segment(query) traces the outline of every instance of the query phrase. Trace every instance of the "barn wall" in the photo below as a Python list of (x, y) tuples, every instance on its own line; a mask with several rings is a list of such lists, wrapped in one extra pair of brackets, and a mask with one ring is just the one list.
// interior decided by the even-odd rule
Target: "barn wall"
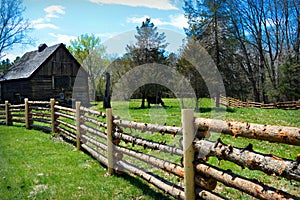
[(47, 59), (47, 62), (36, 71), (32, 77), (31, 81), (33, 94), (34, 99), (44, 100), (52, 98), (61, 99), (62, 95), (65, 100), (72, 101), (79, 100), (83, 102), (89, 101), (87, 97), (88, 95), (87, 77), (86, 73), (80, 73), (80, 77), (86, 80), (83, 85), (79, 86), (86, 88), (83, 90), (81, 90), (82, 95), (75, 95), (73, 98), (72, 96), (74, 84), (77, 77), (78, 71), (80, 69), (80, 65), (78, 63), (64, 47), (60, 47), (54, 54)]
[(22, 103), (24, 102), (24, 98), (32, 98), (32, 94), (30, 81), (29, 81), (25, 79), (23, 80), (18, 80), (2, 82), (1, 85), (1, 90), (2, 92), (1, 97), (2, 95), (1, 100), (2, 102), (6, 100), (7, 100), (12, 103)]

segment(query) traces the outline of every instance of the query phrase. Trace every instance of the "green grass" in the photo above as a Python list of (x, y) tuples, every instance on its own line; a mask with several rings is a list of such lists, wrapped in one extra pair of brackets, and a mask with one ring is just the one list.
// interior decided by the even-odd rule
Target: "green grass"
[(88, 155), (80, 151), (75, 150), (73, 146), (63, 142), (54, 140), (51, 135), (42, 133), (41, 131), (28, 130), (18, 127), (14, 127), (0, 126), (0, 189), (0, 200), (23, 199), (124, 199), (169, 199), (152, 187), (146, 184), (141, 179), (127, 175), (105, 177), (106, 169)]
[[(247, 108), (230, 108), (222, 107), (216, 111), (215, 105), (210, 99), (206, 98), (199, 99), (199, 108), (200, 112), (194, 114), (196, 117), (213, 118), (221, 119), (225, 120), (242, 121), (253, 123), (287, 126), (291, 126), (300, 127), (300, 110), (291, 110), (269, 109)], [(169, 99), (167, 98), (162, 100), (165, 102), (166, 108), (158, 107), (157, 109), (153, 104), (151, 108), (140, 109), (141, 101), (140, 99), (132, 99), (129, 101), (113, 101), (112, 106), (114, 115), (117, 115), (124, 119), (142, 122), (162, 124), (181, 126), (181, 116), (180, 101), (176, 99)], [(93, 108), (97, 110), (103, 110), (102, 106), (102, 102), (97, 102)]]

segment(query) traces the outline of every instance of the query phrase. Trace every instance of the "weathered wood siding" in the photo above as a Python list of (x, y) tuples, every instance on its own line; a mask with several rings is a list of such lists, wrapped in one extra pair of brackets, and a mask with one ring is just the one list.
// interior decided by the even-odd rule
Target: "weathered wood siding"
[(7, 100), (13, 103), (18, 103), (22, 102), (24, 98), (31, 98), (31, 91), (32, 89), (29, 80), (13, 80), (15, 81), (11, 81), (3, 82), (1, 84), (1, 100), (3, 101)]
[[(25, 98), (29, 98), (33, 100), (48, 100), (51, 98), (61, 99), (61, 94), (63, 94), (65, 100), (74, 101), (82, 101), (86, 105), (89, 101), (88, 96), (88, 79), (87, 74), (83, 69), (82, 71), (80, 65), (72, 56), (65, 47), (61, 46), (50, 57), (33, 73), (29, 79), (15, 80), (3, 82), (1, 87), (2, 93), (2, 101), (7, 100), (18, 103)], [(74, 84), (76, 80), (80, 80), (80, 84)], [(77, 92), (72, 97), (73, 89)], [(21, 97), (17, 97), (16, 94), (18, 95)]]

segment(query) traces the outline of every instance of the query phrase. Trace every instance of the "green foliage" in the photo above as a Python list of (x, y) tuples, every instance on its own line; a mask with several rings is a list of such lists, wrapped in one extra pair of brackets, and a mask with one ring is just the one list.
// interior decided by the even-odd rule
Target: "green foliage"
[(280, 71), (281, 73), (282, 78), (280, 79), (279, 86), (280, 95), (279, 99), (288, 100), (296, 100), (300, 99), (300, 63), (294, 62), (290, 63), (288, 63), (284, 64)]
[(227, 1), (217, 0), (197, 0), (193, 1), (185, 0), (185, 4), (183, 8), (188, 21), (189, 27), (185, 29), (187, 36), (200, 42), (213, 58), (223, 78), (227, 94), (233, 97), (237, 97), (243, 99), (248, 98), (250, 90), (252, 89), (252, 100), (259, 102), (266, 102), (283, 97), (290, 99), (299, 91), (295, 91), (294, 86), (288, 86), (294, 80), (287, 80), (287, 76), (280, 76), (280, 63), (287, 63), (291, 57), (295, 57), (299, 64), (299, 36), (300, 32), (299, 25), (299, 13), (297, 0), (273, 0), (267, 1), (261, 0), (249, 1), (231, 0)]
[(133, 62), (136, 66), (139, 65), (156, 62), (157, 63), (164, 63), (166, 59), (164, 55), (165, 48), (168, 46), (165, 39), (166, 37), (164, 33), (159, 33), (157, 29), (152, 22), (150, 18), (146, 18), (146, 19), (142, 24), (140, 27), (136, 26), (137, 34), (135, 37), (137, 41), (134, 45), (127, 45), (127, 51), (131, 58)]
[(104, 87), (103, 81), (104, 75), (106, 68), (110, 63), (110, 62), (107, 56), (105, 47), (101, 44), (101, 40), (93, 34), (89, 35), (90, 34), (84, 34), (80, 36), (75, 40), (71, 40), (70, 45), (68, 49), (82, 66), (88, 73), (90, 90), (90, 99), (94, 100), (96, 95), (103, 95)]

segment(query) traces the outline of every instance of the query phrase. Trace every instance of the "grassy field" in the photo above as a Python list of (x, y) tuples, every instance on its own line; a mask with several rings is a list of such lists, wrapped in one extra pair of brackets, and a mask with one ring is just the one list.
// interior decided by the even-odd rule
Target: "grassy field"
[[(73, 146), (53, 139), (52, 135), (42, 133), (38, 131), (28, 130), (18, 127), (12, 127), (0, 126), (0, 199), (169, 199), (165, 195), (157, 191), (154, 187), (150, 186), (139, 178), (128, 175), (105, 177), (106, 171), (99, 163), (84, 153), (79, 151), (74, 150)], [(195, 114), (195, 116), (215, 118), (265, 124), (273, 124), (300, 127), (300, 110), (292, 111), (249, 108), (230, 109), (222, 108), (218, 110), (214, 109), (214, 105), (210, 99), (200, 99), (200, 112)], [(125, 119), (143, 122), (181, 126), (181, 118), (180, 101), (173, 99), (164, 99), (167, 108), (153, 108), (139, 109), (141, 100), (132, 100), (129, 102), (112, 102), (113, 113), (120, 116)], [(219, 135), (224, 143), (239, 147), (244, 147), (251, 143), (253, 144), (254, 150), (263, 153), (271, 153), (277, 156), (295, 160), (296, 154), (300, 152), (300, 147), (281, 144), (276, 144), (248, 139), (240, 138), (235, 138), (225, 135)], [(300, 182), (291, 181), (278, 177), (268, 176), (261, 172), (244, 169), (230, 162), (225, 161), (221, 161), (219, 167), (226, 169), (230, 169), (234, 172), (250, 178), (255, 178), (267, 184), (288, 192), (292, 194), (300, 196), (299, 190)], [(231, 199), (253, 199), (245, 194), (236, 192), (232, 189), (219, 184), (215, 191)], [(153, 140), (159, 140), (164, 139), (164, 135), (150, 134)], [(102, 103), (97, 103), (93, 109), (102, 110)], [(218, 162), (217, 159), (212, 158), (208, 161), (215, 166)]]
[(85, 153), (78, 151), (72, 146), (66, 143), (59, 141), (53, 139), (51, 135), (36, 131), (18, 127), (14, 127), (0, 126), (0, 189), (0, 200), (41, 199), (54, 199), (58, 200), (75, 199), (133, 199), (169, 199), (163, 194), (158, 192), (156, 189), (139, 179), (128, 175), (105, 177), (106, 171), (104, 167)]

